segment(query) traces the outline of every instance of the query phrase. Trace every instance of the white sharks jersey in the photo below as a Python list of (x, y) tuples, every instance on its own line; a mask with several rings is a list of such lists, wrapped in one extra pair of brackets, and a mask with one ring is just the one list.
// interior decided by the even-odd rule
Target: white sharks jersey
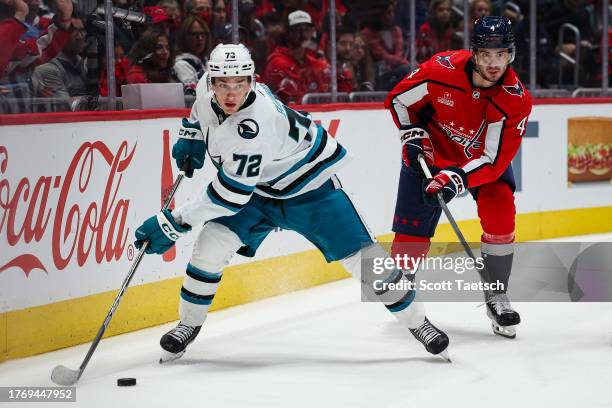
[(257, 83), (240, 110), (227, 117), (213, 100), (213, 94), (207, 91), (205, 75), (197, 86), (197, 96), (188, 121), (194, 126), (199, 126), (210, 158), (214, 163), (218, 171), (217, 175), (196, 200), (187, 203), (172, 211), (177, 221), (193, 225), (222, 216), (232, 215), (245, 206), (253, 194), (279, 199), (294, 197), (316, 189), (332, 177), (348, 160), (347, 152), (323, 127), (313, 122), (310, 114), (298, 112), (282, 104), (265, 85)]

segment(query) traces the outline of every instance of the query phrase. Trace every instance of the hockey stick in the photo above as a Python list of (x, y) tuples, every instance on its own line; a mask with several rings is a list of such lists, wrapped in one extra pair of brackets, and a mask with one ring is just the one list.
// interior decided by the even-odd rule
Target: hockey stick
[[(114, 314), (118, 305), (135, 273), (141, 261), (150, 242), (148, 239), (143, 244), (122, 285), (102, 325), (99, 329), (83, 361), (78, 370), (73, 370), (63, 365), (59, 365), (54, 368), (51, 374), (51, 379), (55, 384), (63, 386), (71, 386), (76, 384), (80, 378), (93, 354), (96, 349)], [(166, 198), (162, 207), (162, 211), (168, 208), (179, 186), (184, 178), (189, 160), (186, 160), (186, 164), (179, 173), (171, 189)]]
[[(467, 254), (475, 261), (477, 260), (473, 252), (469, 246), (466, 240), (458, 226), (448, 207), (443, 198), (441, 192), (437, 192), (436, 196), (439, 204), (446, 216), (454, 231)], [(422, 154), (418, 154), (418, 160), (420, 165), (426, 177), (430, 179), (433, 177)]]
[[(477, 263), (478, 261), (468, 244), (458, 226), (448, 207), (443, 199), (442, 195), (439, 191), (436, 195), (438, 202), (443, 210), (453, 229), (467, 254), (471, 258)], [(497, 330), (495, 320), (493, 317), (489, 316), (492, 320), (493, 324), (493, 331), (497, 334), (501, 335), (505, 337), (510, 337), (510, 334), (503, 334), (503, 332), (508, 333), (512, 333), (508, 331), (511, 326), (505, 327), (497, 324)], [(420, 165), (425, 175), (428, 179), (432, 179), (432, 175), (423, 156), (419, 153), (418, 160)], [(480, 277), (486, 282), (491, 282), (491, 276), (484, 263), (479, 270)], [(485, 304), (489, 303), (496, 297), (487, 298), (487, 294), (485, 290)]]

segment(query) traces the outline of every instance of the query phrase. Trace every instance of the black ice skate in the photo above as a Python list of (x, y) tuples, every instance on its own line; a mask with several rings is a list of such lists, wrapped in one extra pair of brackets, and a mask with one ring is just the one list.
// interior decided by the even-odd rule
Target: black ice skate
[(426, 317), (422, 325), (415, 329), (409, 329), (415, 338), (423, 344), (428, 352), (435, 355), (439, 355), (449, 362), (451, 361), (447, 351), (449, 340), (448, 336), (443, 332), (435, 327)]
[(186, 347), (196, 338), (202, 326), (187, 326), (180, 322), (177, 326), (162, 336), (160, 343), (163, 350), (163, 354), (159, 362), (164, 363), (180, 358), (185, 352)]
[(492, 321), (492, 328), (494, 333), (504, 337), (512, 339), (516, 337), (516, 327), (520, 322), (520, 315), (513, 309), (507, 296), (504, 292), (499, 294), (485, 294), (487, 310), (487, 315)]

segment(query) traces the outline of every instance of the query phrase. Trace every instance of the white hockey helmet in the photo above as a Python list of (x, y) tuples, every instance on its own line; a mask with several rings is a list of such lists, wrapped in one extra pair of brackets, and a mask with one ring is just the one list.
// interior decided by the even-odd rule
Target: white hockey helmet
[(212, 51), (207, 65), (208, 77), (208, 87), (212, 92), (212, 78), (221, 77), (248, 76), (251, 81), (251, 89), (255, 90), (255, 64), (247, 47), (242, 44), (219, 44)]

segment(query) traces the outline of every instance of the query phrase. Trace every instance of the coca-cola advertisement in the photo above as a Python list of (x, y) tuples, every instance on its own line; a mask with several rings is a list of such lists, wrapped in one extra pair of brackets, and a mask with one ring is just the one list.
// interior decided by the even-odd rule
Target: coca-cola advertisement
[[(171, 141), (170, 134), (175, 133), (175, 120), (143, 121), (139, 135), (109, 126), (81, 123), (73, 125), (46, 124), (42, 132), (29, 132), (29, 137), (24, 138), (18, 126), (4, 127), (0, 145), (0, 298), (0, 312), (117, 289), (135, 256), (134, 229), (147, 217), (156, 213), (176, 174), (170, 155)], [(181, 246), (163, 257), (147, 257), (133, 284), (178, 276), (183, 268), (163, 268), (176, 260), (181, 264), (188, 259), (189, 252)], [(190, 188), (186, 187), (177, 197), (183, 199)]]
[(609, 183), (612, 179), (612, 118), (600, 117), (578, 117), (568, 119), (568, 183), (600, 182)]

